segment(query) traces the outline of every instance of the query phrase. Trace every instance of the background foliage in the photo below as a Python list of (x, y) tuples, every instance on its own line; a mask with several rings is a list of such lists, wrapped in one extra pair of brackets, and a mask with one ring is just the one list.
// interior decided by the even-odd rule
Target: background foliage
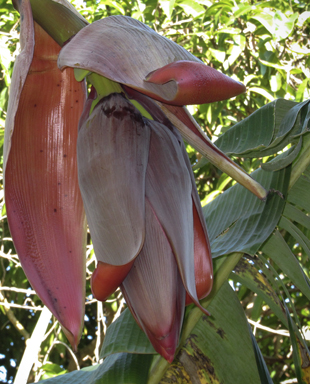
[[(209, 65), (244, 83), (248, 89), (247, 93), (231, 100), (214, 104), (189, 107), (191, 112), (211, 139), (215, 141), (232, 126), (241, 121), (266, 104), (279, 98), (301, 102), (309, 98), (310, 64), (310, 5), (300, 0), (291, 1), (283, 0), (266, 1), (164, 0), (131, 1), (99, 0), (84, 1), (72, 0), (77, 9), (91, 22), (110, 15), (121, 14), (136, 18), (181, 45)], [(294, 369), (293, 353), (280, 296), (295, 304), (288, 309), (296, 313), (295, 319), (308, 337), (310, 321), (309, 300), (307, 288), (296, 287), (295, 281), (300, 281), (299, 270), (288, 264), (286, 271), (278, 267), (281, 260), (272, 260), (273, 251), (283, 245), (282, 255), (294, 254), (303, 266), (303, 271), (307, 276), (309, 269), (309, 206), (296, 210), (294, 203), (294, 193), (290, 192), (292, 204), (286, 204), (285, 211), (273, 240), (257, 251), (266, 259), (254, 260), (242, 258), (229, 279), (247, 316), (274, 383), (297, 382), (298, 373)], [(2, 213), (0, 228), (0, 381), (12, 382), (23, 355), (26, 340), (31, 336), (42, 310), (42, 304), (31, 288), (21, 268), (9, 234), (3, 197), (3, 188), (0, 192)], [(38, 358), (27, 381), (33, 382), (97, 363), (100, 359), (99, 352), (108, 326), (118, 317), (126, 306), (118, 291), (104, 304), (93, 300), (88, 282), (84, 332), (75, 360), (57, 322), (52, 319)], [(19, 49), (19, 27), (18, 14), (12, 6), (10, 1), (0, 0), (0, 133), (1, 155), (8, 94), (14, 61)], [(203, 206), (233, 185), (233, 181), (210, 164), (205, 161), (188, 145), (188, 152), (195, 169), (197, 184)], [(233, 148), (231, 152), (235, 161), (250, 173), (274, 157), (273, 152), (255, 149), (249, 157)], [(95, 266), (95, 260), (90, 243), (87, 258), (88, 281)], [(279, 121), (294, 104), (288, 102), (275, 108)], [(310, 178), (306, 173), (304, 184)], [(243, 249), (239, 252), (252, 253)], [(247, 126), (241, 126), (242, 133)], [(307, 120), (304, 115), (298, 118)], [(210, 219), (209, 228), (214, 222)], [(279, 294), (272, 297), (271, 292)], [(291, 141), (287, 141), (280, 150)]]

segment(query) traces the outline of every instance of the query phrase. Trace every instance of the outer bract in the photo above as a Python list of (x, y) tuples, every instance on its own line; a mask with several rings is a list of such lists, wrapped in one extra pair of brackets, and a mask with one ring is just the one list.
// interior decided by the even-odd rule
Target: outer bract
[(84, 211), (78, 185), (76, 157), (77, 125), (85, 99), (85, 91), (84, 84), (75, 82), (73, 70), (69, 69), (62, 72), (57, 68), (56, 62), (60, 47), (37, 24), (33, 24), (31, 9), (29, 1), (22, 1), (20, 7), (21, 19), (22, 51), (14, 69), (5, 134), (5, 195), (8, 220), (15, 247), (24, 270), (31, 284), (43, 302), (52, 312), (60, 322), (72, 346), (76, 349), (83, 328), (85, 293), (85, 256), (86, 224)]
[(162, 355), (167, 361), (172, 362), (179, 339), (180, 332), (183, 320), (185, 301), (185, 292), (171, 247), (165, 234), (153, 209), (148, 200), (146, 200), (146, 239), (144, 245), (140, 254), (135, 261), (133, 267), (121, 286), (121, 288), (129, 308), (138, 323), (147, 335), (156, 351)]
[(149, 130), (145, 129), (141, 114), (128, 102), (121, 95), (113, 94), (99, 102), (92, 114), (79, 130), (77, 153), (79, 174), (79, 182), (96, 255), (99, 261), (113, 265), (124, 265), (133, 260), (139, 253), (143, 245), (145, 233), (145, 205), (144, 201), (145, 191), (145, 175), (148, 158), (150, 134)]
[(150, 96), (155, 99), (175, 105), (199, 104), (227, 99), (245, 92), (244, 85), (205, 65), (197, 58), (175, 43), (158, 34), (143, 23), (125, 16), (111, 16), (97, 21), (81, 30), (62, 50), (58, 62), (60, 68), (71, 67), (85, 69), (137, 90)]

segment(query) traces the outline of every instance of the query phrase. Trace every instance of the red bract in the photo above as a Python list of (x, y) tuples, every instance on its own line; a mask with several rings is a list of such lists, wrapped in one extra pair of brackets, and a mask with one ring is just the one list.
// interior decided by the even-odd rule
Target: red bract
[(43, 302), (61, 323), (65, 333), (73, 347), (77, 347), (83, 327), (85, 294), (85, 265), (86, 221), (77, 177), (76, 149), (78, 120), (85, 101), (85, 85), (75, 80), (73, 70), (69, 68), (62, 72), (57, 67), (56, 62), (60, 47), (41, 27), (33, 23), (30, 4), (27, 0), (21, 3), (20, 11), (23, 16), (21, 24), (22, 51), (14, 68), (11, 94), (6, 125), (6, 137), (4, 161), (5, 173), (5, 197), (9, 226), (20, 261), (29, 281)]
[[(232, 79), (218, 71), (202, 63), (190, 61), (180, 60), (169, 64), (150, 73), (146, 76), (145, 81), (154, 84), (163, 85), (169, 82), (175, 82), (177, 86), (177, 91), (175, 97), (172, 101), (172, 105), (200, 104), (224, 100), (238, 95), (246, 91), (245, 85)], [(208, 91), (212, 88), (212, 92)]]

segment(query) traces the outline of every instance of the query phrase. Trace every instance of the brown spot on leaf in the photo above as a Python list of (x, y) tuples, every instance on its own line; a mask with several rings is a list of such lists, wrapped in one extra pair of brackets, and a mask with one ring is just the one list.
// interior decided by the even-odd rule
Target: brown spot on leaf
[(218, 328), (216, 332), (223, 340), (225, 337), (225, 333), (223, 329), (222, 328)]
[(219, 380), (214, 367), (214, 362), (199, 349), (196, 344), (197, 335), (191, 335), (187, 340), (183, 348), (179, 353), (173, 363), (166, 372), (165, 375), (160, 382), (162, 384), (203, 384), (225, 384)]

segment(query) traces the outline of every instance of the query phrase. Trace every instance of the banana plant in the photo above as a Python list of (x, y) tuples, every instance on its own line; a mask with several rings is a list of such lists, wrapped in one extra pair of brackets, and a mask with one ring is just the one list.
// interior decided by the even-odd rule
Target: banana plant
[[(263, 200), (268, 196), (266, 190), (210, 142), (183, 105), (216, 102), (245, 92), (242, 84), (207, 66), (181, 47), (136, 20), (121, 16), (114, 16), (88, 24), (66, 0), (22, 0), (13, 2), (21, 15), (21, 51), (14, 68), (5, 134), (4, 157), (5, 192), (8, 220), (14, 243), (22, 265), (30, 283), (61, 324), (70, 343), (76, 349), (82, 331), (85, 295), (85, 265), (86, 215), (98, 263), (92, 278), (92, 289), (95, 297), (103, 301), (120, 286), (131, 313), (154, 347), (168, 362), (172, 362), (178, 344), (186, 305), (192, 303), (208, 314), (199, 301), (211, 292), (213, 280), (211, 251), (206, 226), (189, 160), (183, 143), (182, 136), (213, 163)], [(91, 86), (91, 92), (87, 95), (85, 78)]]

